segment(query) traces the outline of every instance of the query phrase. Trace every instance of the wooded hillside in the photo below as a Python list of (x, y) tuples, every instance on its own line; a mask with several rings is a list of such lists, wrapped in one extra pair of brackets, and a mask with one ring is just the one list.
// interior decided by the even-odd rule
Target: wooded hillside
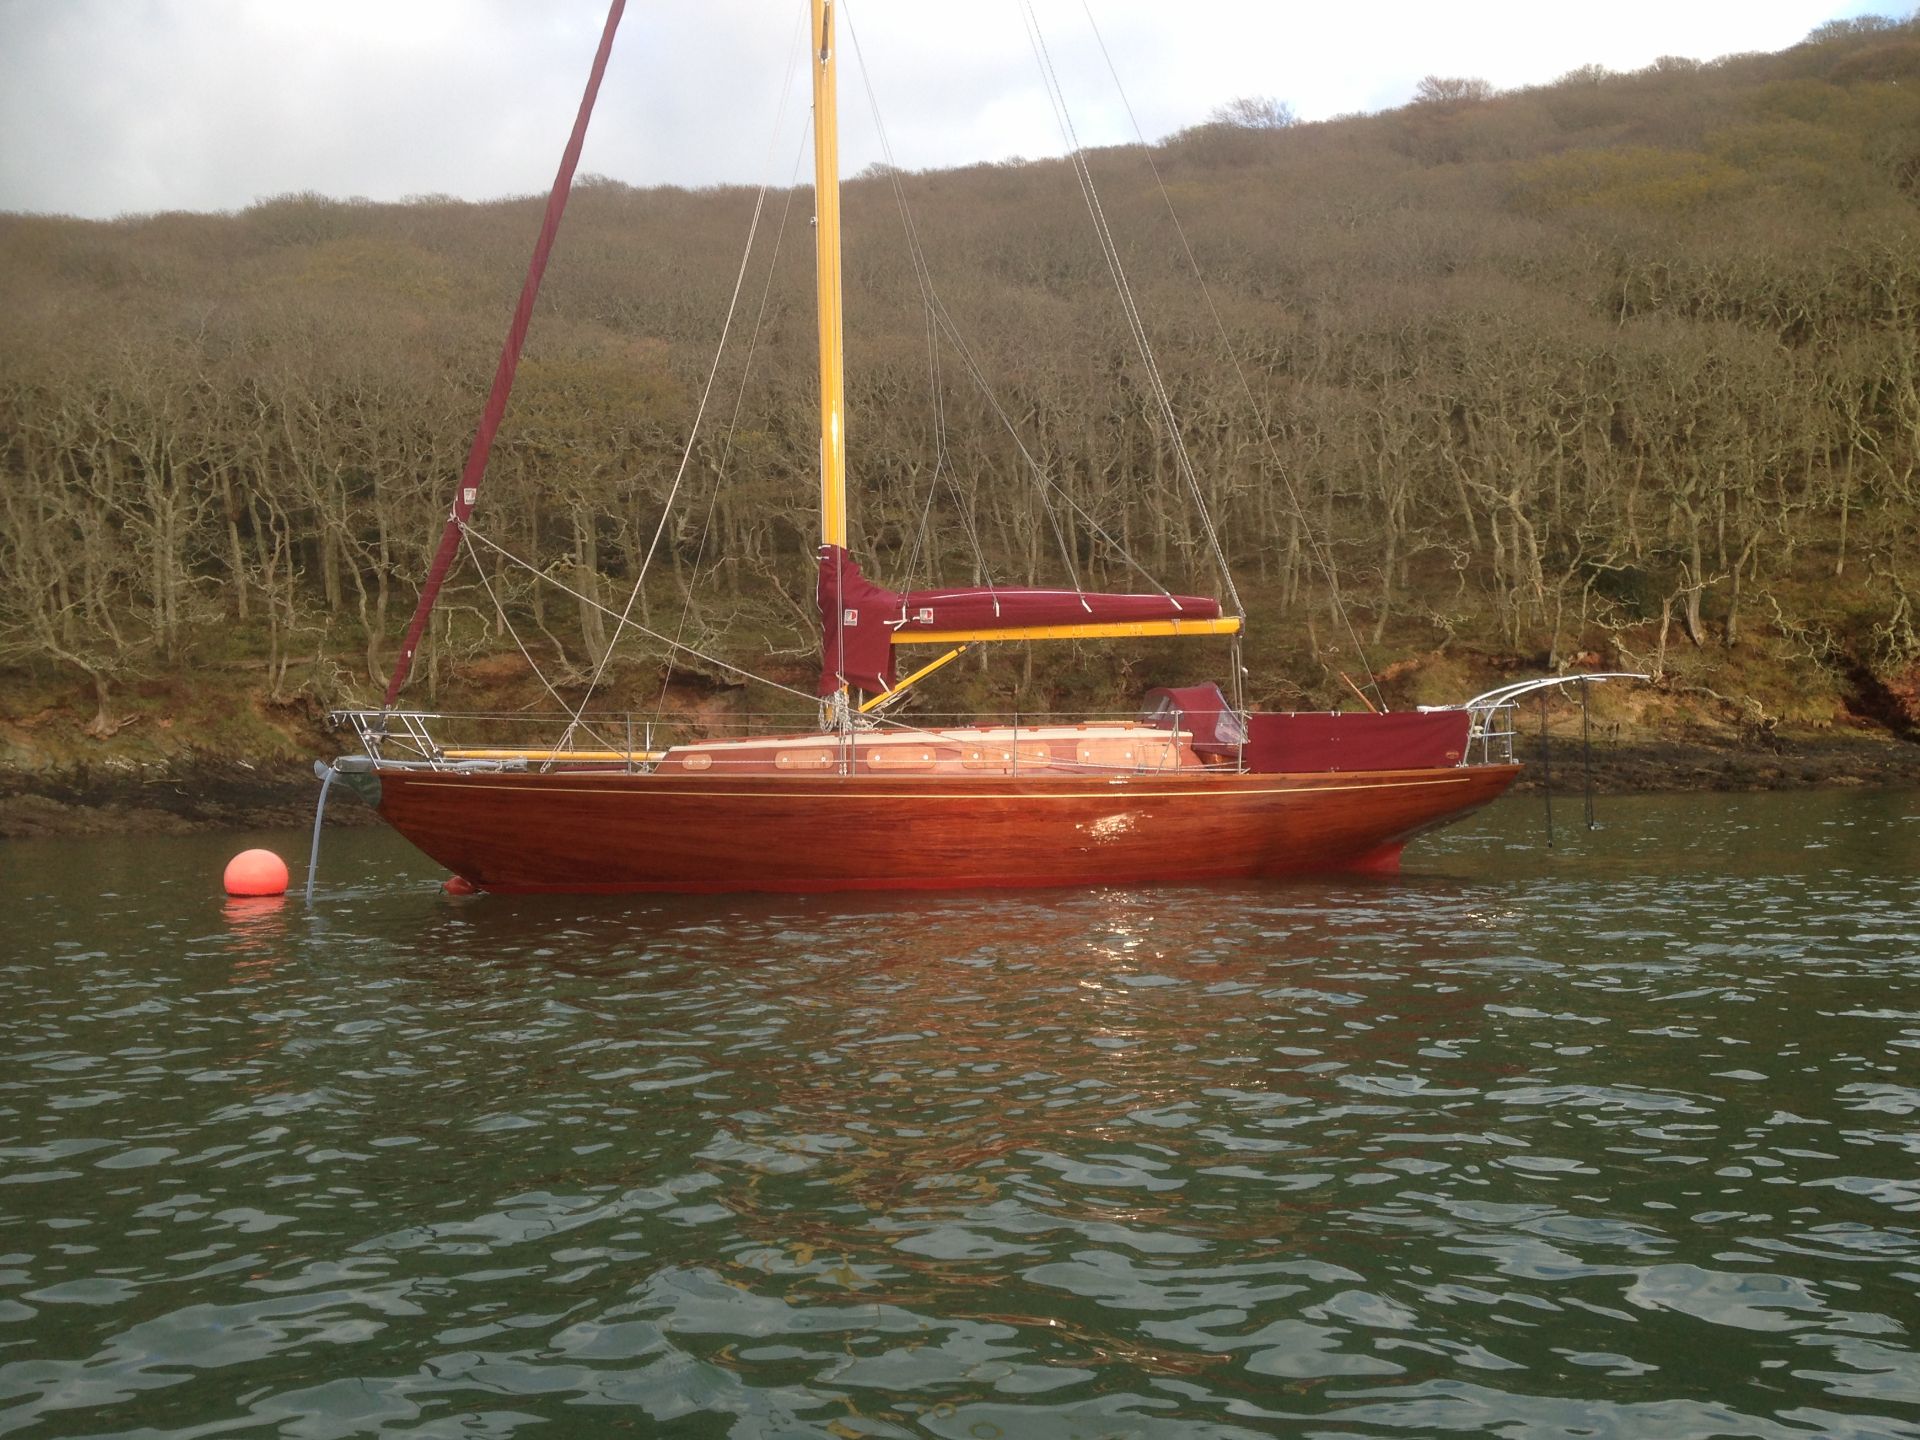
[[(1920, 23), (1837, 22), (1788, 52), (1574, 75), (1514, 94), (1437, 76), (1402, 110), (1307, 125), (1258, 103), (1162, 142), (1151, 154), (1248, 382), (1240, 384), (1143, 151), (1102, 150), (1089, 161), (1196, 467), (1249, 604), (1257, 701), (1338, 703), (1341, 672), (1401, 675), (1394, 701), (1429, 700), (1410, 661), (1443, 653), (1468, 676), (1509, 665), (1633, 664), (1708, 690), (1750, 689), (1749, 719), (1821, 726), (1852, 713), (1908, 724), (1920, 643), (1909, 596), (1920, 583)], [(102, 731), (143, 683), (241, 666), (271, 698), (374, 701), (426, 569), (539, 221), (539, 199), (372, 205), (293, 194), (229, 215), (162, 214), (107, 222), (0, 216), (0, 645), (8, 693), (95, 713)], [(1194, 507), (1183, 493), (1071, 169), (1058, 161), (855, 178), (846, 188), (849, 427), (856, 549), (885, 583), (993, 580), (1139, 588), (1122, 550), (1172, 588), (1215, 586)], [(660, 520), (725, 314), (756, 192), (582, 184), (574, 194), (481, 509), (480, 531), (582, 594), (620, 608)], [(815, 486), (810, 191), (771, 193), (730, 348), (637, 615), (697, 646), (805, 682), (811, 658)], [(455, 575), (414, 688), (424, 701), (475, 657), (514, 653), (495, 596), (543, 665), (577, 680), (597, 659), (611, 624), (487, 550)], [(897, 199), (907, 203), (939, 299), (994, 397), (927, 323)], [(636, 686), (609, 703), (652, 703), (659, 650), (623, 644)], [(1329, 551), (1358, 637), (1338, 622), (1314, 543)], [(998, 685), (1047, 699), (1050, 675), (1029, 670)]]

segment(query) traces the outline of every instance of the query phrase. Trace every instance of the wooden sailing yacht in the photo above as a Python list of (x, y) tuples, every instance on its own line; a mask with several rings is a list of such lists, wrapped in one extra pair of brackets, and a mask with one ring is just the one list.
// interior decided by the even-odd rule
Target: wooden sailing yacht
[[(567, 741), (545, 748), (459, 748), (440, 737), (442, 720), (395, 708), (441, 578), (472, 514), (485, 461), (621, 7), (615, 0), (478, 438), (382, 709), (345, 713), (364, 750), (319, 769), (354, 789), (420, 849), (475, 886), (492, 891), (810, 891), (1128, 884), (1262, 876), (1309, 870), (1393, 870), (1410, 838), (1464, 816), (1503, 793), (1514, 779), (1509, 699), (1411, 713), (1281, 714), (1244, 711), (1213, 685), (1153, 692), (1136, 720), (920, 727), (895, 724), (884, 713), (925, 677), (975, 643), (1165, 636), (1229, 636), (1237, 682), (1242, 618), (1209, 597), (980, 587), (896, 592), (867, 579), (849, 552), (833, 0), (811, 0), (820, 393), (820, 728), (809, 732), (582, 749)], [(896, 651), (932, 644), (942, 653), (900, 678)]]

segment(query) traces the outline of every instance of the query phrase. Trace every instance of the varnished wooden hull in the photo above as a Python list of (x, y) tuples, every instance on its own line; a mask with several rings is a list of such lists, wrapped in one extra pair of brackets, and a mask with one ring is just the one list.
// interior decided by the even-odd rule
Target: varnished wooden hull
[(506, 892), (665, 892), (907, 890), (1130, 884), (1226, 879), (1326, 870), (1393, 870), (1406, 840), (1477, 810), (1507, 790), (1519, 766), (1478, 766), (1343, 774), (1240, 774), (1206, 770), (1109, 778), (1068, 777), (684, 776), (606, 772), (468, 772), (381, 770), (380, 811), (393, 827), (432, 858), (484, 889)]

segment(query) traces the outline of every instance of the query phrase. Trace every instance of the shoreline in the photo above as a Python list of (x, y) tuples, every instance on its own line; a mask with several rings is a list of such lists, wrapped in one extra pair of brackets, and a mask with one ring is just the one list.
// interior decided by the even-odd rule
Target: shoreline
[[(311, 828), (320, 787), (309, 762), (284, 761), (219, 764), (198, 756), (175, 761), (137, 764), (124, 762), (40, 770), (0, 769), (0, 841), (42, 838), (81, 838), (108, 834), (175, 835), (267, 828)], [(342, 793), (329, 798), (326, 827), (379, 825), (378, 814)]]
[[(1894, 737), (1827, 737), (1770, 738), (1737, 746), (1700, 740), (1595, 743), (1592, 748), (1593, 789), (1600, 794), (1719, 793), (1832, 788), (1920, 786), (1920, 744)], [(1550, 750), (1553, 793), (1578, 793), (1585, 785), (1580, 741), (1556, 735)], [(1545, 787), (1546, 770), (1536, 741), (1530, 739), (1519, 756), (1528, 766), (1515, 783), (1515, 792), (1538, 792)]]
[[(246, 829), (311, 827), (320, 788), (307, 761), (217, 763), (193, 757), (173, 762), (0, 770), (0, 840), (85, 837), (109, 834), (176, 835)], [(1606, 740), (1592, 747), (1592, 785), (1598, 794), (1742, 792), (1864, 786), (1920, 786), (1920, 744), (1888, 736), (1788, 737), (1734, 747), (1697, 739), (1655, 742)], [(1587, 784), (1579, 740), (1557, 736), (1550, 756), (1553, 793), (1579, 794)], [(329, 802), (326, 819), (328, 828), (381, 824), (373, 810), (344, 794)], [(1537, 793), (1546, 787), (1547, 770), (1532, 739), (1520, 755), (1528, 767), (1515, 784), (1516, 792)]]

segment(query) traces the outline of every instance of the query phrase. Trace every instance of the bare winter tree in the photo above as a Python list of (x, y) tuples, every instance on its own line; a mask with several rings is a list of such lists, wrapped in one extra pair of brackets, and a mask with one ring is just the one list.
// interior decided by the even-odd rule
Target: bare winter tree
[(1269, 96), (1242, 96), (1226, 102), (1211, 111), (1208, 120), (1212, 123), (1257, 130), (1274, 130), (1287, 128), (1297, 124), (1297, 116), (1288, 102)]
[(1492, 98), (1494, 91), (1490, 82), (1479, 78), (1428, 76), (1423, 78), (1417, 85), (1414, 99), (1417, 104), (1454, 104), (1483, 101)]

